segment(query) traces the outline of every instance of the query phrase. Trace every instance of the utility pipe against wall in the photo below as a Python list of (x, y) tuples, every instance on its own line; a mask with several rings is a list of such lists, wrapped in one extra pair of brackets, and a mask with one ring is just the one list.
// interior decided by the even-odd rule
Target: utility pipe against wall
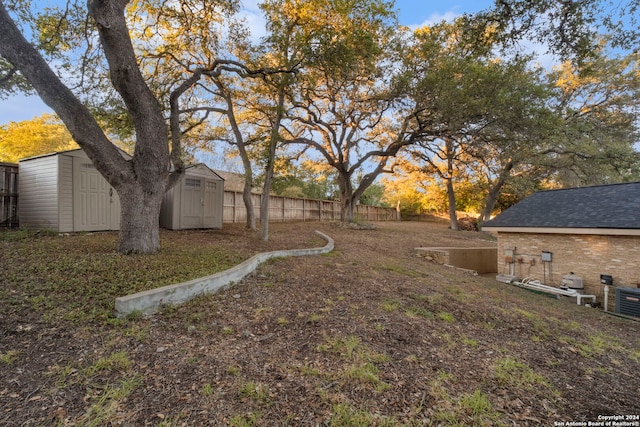
[(520, 281), (515, 280), (510, 283), (514, 285), (520, 287), (553, 294), (558, 295), (562, 295), (570, 297), (575, 297), (577, 305), (581, 305), (582, 299), (591, 299), (594, 303), (597, 296), (593, 295), (586, 295), (581, 293), (574, 289), (568, 289), (566, 290), (542, 284), (540, 281), (533, 279), (529, 278), (525, 278)]
[(610, 286), (606, 285), (604, 287), (604, 311), (607, 312), (608, 310), (608, 299), (609, 287)]

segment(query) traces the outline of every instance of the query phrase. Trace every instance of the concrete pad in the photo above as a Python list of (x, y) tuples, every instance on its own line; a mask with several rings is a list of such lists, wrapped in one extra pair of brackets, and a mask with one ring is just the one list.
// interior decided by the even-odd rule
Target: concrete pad
[(231, 286), (253, 272), (262, 263), (270, 259), (280, 257), (315, 255), (327, 253), (334, 249), (334, 240), (320, 231), (315, 232), (328, 242), (322, 247), (303, 249), (281, 250), (257, 254), (238, 265), (222, 272), (178, 284), (170, 285), (117, 298), (115, 302), (116, 316), (122, 317), (135, 311), (150, 314), (158, 310), (161, 305), (175, 305), (183, 303), (200, 294), (213, 293)]

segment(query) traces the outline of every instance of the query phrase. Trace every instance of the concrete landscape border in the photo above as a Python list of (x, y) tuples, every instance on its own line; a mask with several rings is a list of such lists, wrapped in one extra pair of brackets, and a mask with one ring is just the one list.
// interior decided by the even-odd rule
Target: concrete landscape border
[(236, 266), (222, 272), (181, 283), (161, 287), (121, 297), (116, 298), (115, 304), (116, 316), (123, 317), (133, 312), (141, 312), (145, 314), (151, 314), (158, 310), (162, 305), (177, 305), (185, 302), (200, 294), (213, 293), (231, 286), (253, 272), (262, 263), (270, 259), (280, 257), (316, 255), (331, 252), (334, 247), (334, 239), (319, 231), (314, 232), (328, 242), (324, 247), (273, 251), (257, 254)]

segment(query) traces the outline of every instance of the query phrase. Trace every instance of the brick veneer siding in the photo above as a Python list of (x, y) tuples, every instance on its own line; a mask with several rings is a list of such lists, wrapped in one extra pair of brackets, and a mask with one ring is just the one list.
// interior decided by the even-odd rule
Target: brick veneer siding
[[(608, 274), (613, 276), (614, 286), (627, 286), (636, 287), (640, 281), (640, 236), (630, 236), (586, 235), (498, 232), (498, 272), (509, 274), (509, 266), (505, 257), (505, 250), (515, 248), (515, 275), (522, 277), (530, 277), (542, 281), (546, 269), (546, 284), (561, 286), (562, 276), (572, 272), (583, 278), (586, 294), (595, 294), (601, 302), (604, 294), (600, 281), (600, 274)], [(552, 262), (543, 266), (541, 259), (541, 251), (552, 252)], [(613, 288), (609, 295), (613, 299)]]

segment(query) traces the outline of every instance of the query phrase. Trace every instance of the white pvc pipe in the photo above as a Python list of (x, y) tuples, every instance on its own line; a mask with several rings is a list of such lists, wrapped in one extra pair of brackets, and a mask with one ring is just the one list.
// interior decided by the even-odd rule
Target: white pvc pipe
[(517, 286), (529, 289), (550, 293), (572, 297), (575, 297), (577, 305), (581, 305), (582, 299), (586, 298), (591, 299), (595, 302), (595, 295), (588, 295), (580, 294), (577, 290), (571, 289), (566, 290), (549, 286), (543, 284), (537, 280), (528, 278), (524, 278), (521, 282), (517, 281), (510, 282)]
[(608, 299), (609, 287), (610, 286), (606, 285), (604, 287), (604, 311), (607, 312), (608, 310)]

